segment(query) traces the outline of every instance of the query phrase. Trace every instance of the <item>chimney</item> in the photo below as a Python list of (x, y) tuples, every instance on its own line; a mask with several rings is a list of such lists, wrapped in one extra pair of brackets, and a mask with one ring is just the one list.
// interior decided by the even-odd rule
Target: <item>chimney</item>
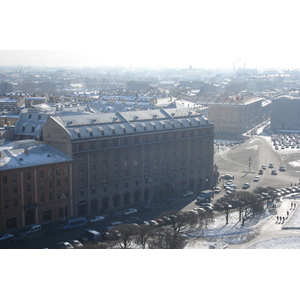
[(28, 148), (24, 148), (24, 154), (28, 155)]

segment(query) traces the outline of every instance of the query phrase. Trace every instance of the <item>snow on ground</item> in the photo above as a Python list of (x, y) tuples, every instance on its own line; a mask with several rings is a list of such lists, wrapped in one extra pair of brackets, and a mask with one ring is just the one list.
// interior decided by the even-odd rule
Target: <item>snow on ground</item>
[(300, 167), (300, 160), (291, 162), (287, 163), (289, 164), (293, 167)]
[[(300, 248), (300, 209), (297, 209), (300, 201), (300, 195), (287, 196), (276, 202), (277, 208), (277, 216), (286, 216), (289, 211), (289, 219), (283, 223), (278, 224), (276, 215), (266, 211), (264, 215), (255, 217), (246, 221), (243, 227), (239, 219), (239, 213), (236, 211), (229, 213), (229, 221), (226, 226), (225, 213), (216, 216), (214, 222), (206, 228), (196, 230), (190, 238), (190, 242), (186, 245), (185, 249), (206, 249), (213, 248), (217, 249), (228, 248), (266, 249), (296, 249)], [(291, 203), (297, 203), (295, 210), (291, 209)], [(299, 236), (291, 236), (299, 234)]]

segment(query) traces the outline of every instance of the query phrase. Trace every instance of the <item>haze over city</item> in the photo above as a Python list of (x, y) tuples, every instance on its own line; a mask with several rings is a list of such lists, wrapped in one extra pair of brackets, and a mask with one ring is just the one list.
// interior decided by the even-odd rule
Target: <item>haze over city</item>
[[(238, 68), (271, 68), (294, 69), (300, 66), (297, 54), (297, 13), (293, 6), (294, 1), (287, 0), (284, 6), (278, 1), (219, 1), (209, 1), (200, 4), (190, 0), (183, 2), (175, 1), (158, 1), (144, 2), (132, 0), (125, 1), (88, 1), (86, 6), (79, 6), (70, 1), (59, 2), (54, 0), (53, 5), (46, 7), (33, 0), (25, 3), (20, 1), (15, 10), (15, 4), (5, 3), (6, 11), (14, 11), (14, 23), (8, 14), (2, 17), (3, 24), (11, 24), (12, 29), (2, 32), (2, 40), (6, 42), (1, 46), (0, 65), (5, 66), (19, 65), (28, 66), (83, 67), (99, 67), (103, 66), (187, 68), (191, 66), (197, 68), (219, 68), (232, 69), (234, 64)], [(27, 8), (34, 7), (34, 14)]]

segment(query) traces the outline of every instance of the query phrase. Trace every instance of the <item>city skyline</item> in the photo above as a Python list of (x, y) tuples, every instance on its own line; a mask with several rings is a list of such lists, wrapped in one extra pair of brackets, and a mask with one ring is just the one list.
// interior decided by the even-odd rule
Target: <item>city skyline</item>
[[(23, 17), (30, 6), (19, 1), (18, 10), (13, 13), (15, 22), (10, 30), (4, 31), (2, 37), (5, 42), (1, 47), (0, 58), (0, 66), (22, 65), (27, 66), (73, 67), (110, 67), (121, 66), (125, 67), (168, 68), (187, 68), (191, 66), (195, 68), (228, 69), (238, 68), (277, 69), (295, 69), (300, 67), (297, 51), (297, 11), (292, 8), (295, 1), (287, 0), (284, 6), (276, 2), (255, 0), (251, 2), (231, 0), (225, 2), (219, 0), (195, 4), (195, 1), (187, 0), (184, 4), (167, 0), (163, 1), (141, 2), (134, 0), (123, 2), (119, 0), (107, 2), (88, 1), (89, 6), (77, 6), (68, 0), (62, 3), (53, 1), (60, 6), (53, 5), (45, 10), (34, 0), (28, 1), (37, 8), (37, 13)], [(10, 15), (3, 15), (4, 23), (12, 24)], [(4, 4), (13, 11), (13, 4)]]

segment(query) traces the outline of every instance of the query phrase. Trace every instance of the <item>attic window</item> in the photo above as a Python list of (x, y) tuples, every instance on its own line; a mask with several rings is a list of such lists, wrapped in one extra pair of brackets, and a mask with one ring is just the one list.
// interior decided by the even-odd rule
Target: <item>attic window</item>
[(101, 134), (104, 135), (104, 130), (103, 131), (102, 129)]
[(31, 119), (31, 116), (33, 115), (29, 114), (29, 119)]

